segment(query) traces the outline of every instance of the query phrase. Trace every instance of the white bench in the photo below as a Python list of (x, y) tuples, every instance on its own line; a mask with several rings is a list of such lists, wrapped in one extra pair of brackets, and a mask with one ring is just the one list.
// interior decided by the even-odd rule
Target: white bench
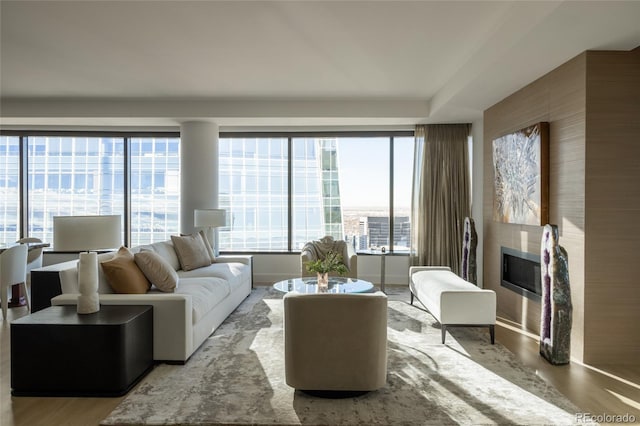
[(496, 302), (496, 295), (494, 291), (481, 289), (469, 282), (464, 280), (452, 272), (449, 267), (433, 266), (410, 267), (410, 279), (411, 305), (415, 296), (441, 325), (442, 343), (445, 344), (446, 328), (453, 326), (484, 326), (489, 327), (491, 343), (495, 342)]

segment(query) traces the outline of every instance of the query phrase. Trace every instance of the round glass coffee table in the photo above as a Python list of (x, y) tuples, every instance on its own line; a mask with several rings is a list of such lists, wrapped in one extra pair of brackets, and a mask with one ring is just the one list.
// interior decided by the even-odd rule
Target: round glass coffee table
[(367, 281), (357, 279), (341, 277), (329, 277), (329, 283), (327, 289), (319, 289), (317, 279), (312, 277), (304, 277), (302, 278), (294, 278), (278, 282), (273, 285), (274, 289), (285, 293), (293, 291), (300, 293), (361, 293), (372, 292), (374, 287), (372, 283)]

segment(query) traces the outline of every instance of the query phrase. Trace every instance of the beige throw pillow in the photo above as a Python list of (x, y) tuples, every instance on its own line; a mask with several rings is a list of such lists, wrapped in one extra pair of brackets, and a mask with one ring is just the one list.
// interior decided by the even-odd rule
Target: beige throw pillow
[(151, 285), (145, 276), (136, 264), (134, 260), (134, 255), (129, 249), (123, 246), (118, 251), (112, 259), (101, 263), (102, 268), (107, 280), (115, 293), (128, 294), (143, 294), (147, 292)]
[(174, 292), (177, 286), (179, 277), (178, 275), (169, 262), (157, 253), (150, 251), (142, 251), (135, 254), (134, 257), (135, 262), (145, 276), (155, 287), (164, 292)]
[(212, 261), (201, 235), (197, 233), (192, 235), (180, 236), (171, 236), (172, 241), (181, 266), (182, 270), (188, 271), (205, 266), (211, 265)]

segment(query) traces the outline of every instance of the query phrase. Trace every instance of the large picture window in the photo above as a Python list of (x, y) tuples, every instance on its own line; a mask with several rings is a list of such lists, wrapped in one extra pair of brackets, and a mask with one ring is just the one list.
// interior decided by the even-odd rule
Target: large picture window
[[(413, 138), (410, 132), (370, 133), (280, 133), (246, 134), (222, 133), (219, 138), (218, 191), (218, 207), (227, 210), (227, 226), (219, 230), (220, 250), (230, 252), (296, 252), (308, 241), (328, 235), (347, 241), (359, 252), (385, 249), (396, 252), (408, 252), (410, 231), (409, 210), (413, 156)], [(52, 241), (53, 216), (111, 214), (122, 215), (124, 243), (135, 246), (166, 240), (180, 231), (180, 138), (174, 134), (147, 136), (119, 133), (111, 135), (70, 133), (62, 135), (46, 135), (1, 136), (0, 141), (0, 194), (2, 201), (0, 237), (3, 243), (16, 241), (25, 229), (26, 235)], [(26, 192), (26, 201), (19, 196)]]
[(286, 251), (288, 247), (288, 147), (286, 138), (223, 138), (219, 139), (219, 208), (227, 210), (228, 226), (220, 232), (220, 249), (230, 251)]
[(36, 136), (27, 138), (28, 160), (28, 221), (29, 227), (27, 235), (51, 242), (53, 238), (53, 216), (86, 215), (124, 215), (124, 138), (78, 137), (58, 137)]
[[(307, 242), (328, 235), (340, 240), (346, 240), (359, 252), (384, 249), (408, 253), (410, 229), (409, 219), (413, 149), (413, 138), (409, 136), (326, 136), (313, 134), (278, 138), (250, 137), (225, 137), (220, 139), (219, 152), (220, 163), (219, 176), (220, 208), (226, 209), (230, 218), (229, 227), (220, 231), (220, 248), (224, 251), (298, 251)], [(290, 148), (291, 158), (286, 157)]]

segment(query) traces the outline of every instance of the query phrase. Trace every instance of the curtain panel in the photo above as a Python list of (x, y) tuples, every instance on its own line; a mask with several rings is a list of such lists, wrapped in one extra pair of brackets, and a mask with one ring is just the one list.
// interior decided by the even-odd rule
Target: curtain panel
[(411, 264), (418, 266), (449, 266), (455, 273), (460, 274), (464, 218), (470, 215), (469, 139), (471, 124), (435, 124), (416, 126), (411, 217), (412, 231)]

